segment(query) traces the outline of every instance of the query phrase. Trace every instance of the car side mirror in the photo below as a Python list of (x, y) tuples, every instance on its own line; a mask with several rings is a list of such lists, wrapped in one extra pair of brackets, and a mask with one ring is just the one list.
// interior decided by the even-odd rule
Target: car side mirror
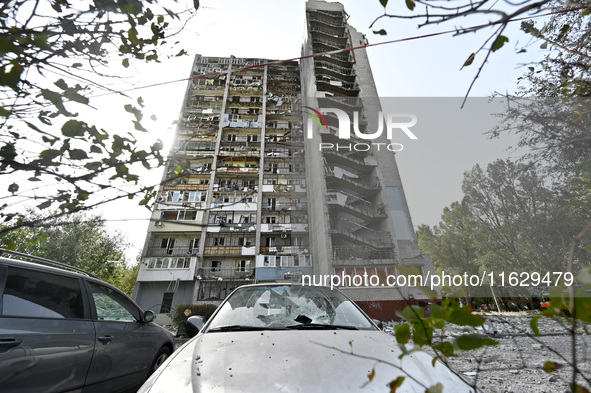
[(383, 325), (382, 321), (376, 320), (378, 319), (373, 319), (373, 321), (381, 331), (382, 330), (384, 329), (384, 325)]
[(186, 331), (187, 335), (189, 338), (193, 337), (203, 328), (204, 324), (204, 317), (200, 316), (190, 316), (187, 321), (186, 324)]
[(155, 320), (156, 319), (156, 315), (153, 311), (149, 310), (148, 310), (144, 312), (144, 316), (143, 318), (144, 322), (151, 322)]

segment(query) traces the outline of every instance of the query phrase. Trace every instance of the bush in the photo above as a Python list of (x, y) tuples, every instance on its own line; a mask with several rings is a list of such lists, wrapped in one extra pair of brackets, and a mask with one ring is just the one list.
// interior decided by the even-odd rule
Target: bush
[(198, 315), (204, 317), (204, 322), (208, 320), (209, 318), (217, 308), (217, 305), (211, 304), (201, 304), (197, 305), (191, 304), (182, 304), (176, 306), (173, 313), (172, 318), (174, 324), (178, 327), (184, 327), (187, 320), (189, 316)]

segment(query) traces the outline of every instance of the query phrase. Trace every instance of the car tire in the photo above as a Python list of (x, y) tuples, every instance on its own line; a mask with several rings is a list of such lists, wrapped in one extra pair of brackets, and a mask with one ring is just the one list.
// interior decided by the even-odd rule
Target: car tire
[(164, 363), (171, 353), (170, 349), (167, 347), (162, 347), (158, 352), (155, 357), (153, 362), (152, 363), (149, 374), (150, 375), (163, 363)]

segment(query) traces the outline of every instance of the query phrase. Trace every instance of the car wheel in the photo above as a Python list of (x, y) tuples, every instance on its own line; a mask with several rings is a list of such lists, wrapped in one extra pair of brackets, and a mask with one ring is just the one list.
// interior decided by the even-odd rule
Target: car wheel
[(149, 375), (150, 375), (170, 356), (171, 352), (169, 348), (167, 347), (162, 347), (158, 352), (155, 357), (151, 367), (150, 370)]

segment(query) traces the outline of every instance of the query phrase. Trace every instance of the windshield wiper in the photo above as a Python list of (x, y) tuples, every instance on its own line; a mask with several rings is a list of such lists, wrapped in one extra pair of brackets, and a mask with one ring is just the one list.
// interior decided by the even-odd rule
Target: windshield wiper
[(301, 330), (310, 329), (317, 329), (336, 330), (340, 329), (347, 330), (359, 330), (356, 327), (347, 325), (334, 325), (328, 324), (310, 323), (305, 324), (293, 325), (284, 327), (287, 329), (303, 329)]
[(234, 325), (226, 325), (224, 326), (220, 326), (209, 329), (207, 332), (216, 332), (239, 331), (253, 331), (274, 330), (284, 330), (284, 328), (273, 328), (261, 326)]

